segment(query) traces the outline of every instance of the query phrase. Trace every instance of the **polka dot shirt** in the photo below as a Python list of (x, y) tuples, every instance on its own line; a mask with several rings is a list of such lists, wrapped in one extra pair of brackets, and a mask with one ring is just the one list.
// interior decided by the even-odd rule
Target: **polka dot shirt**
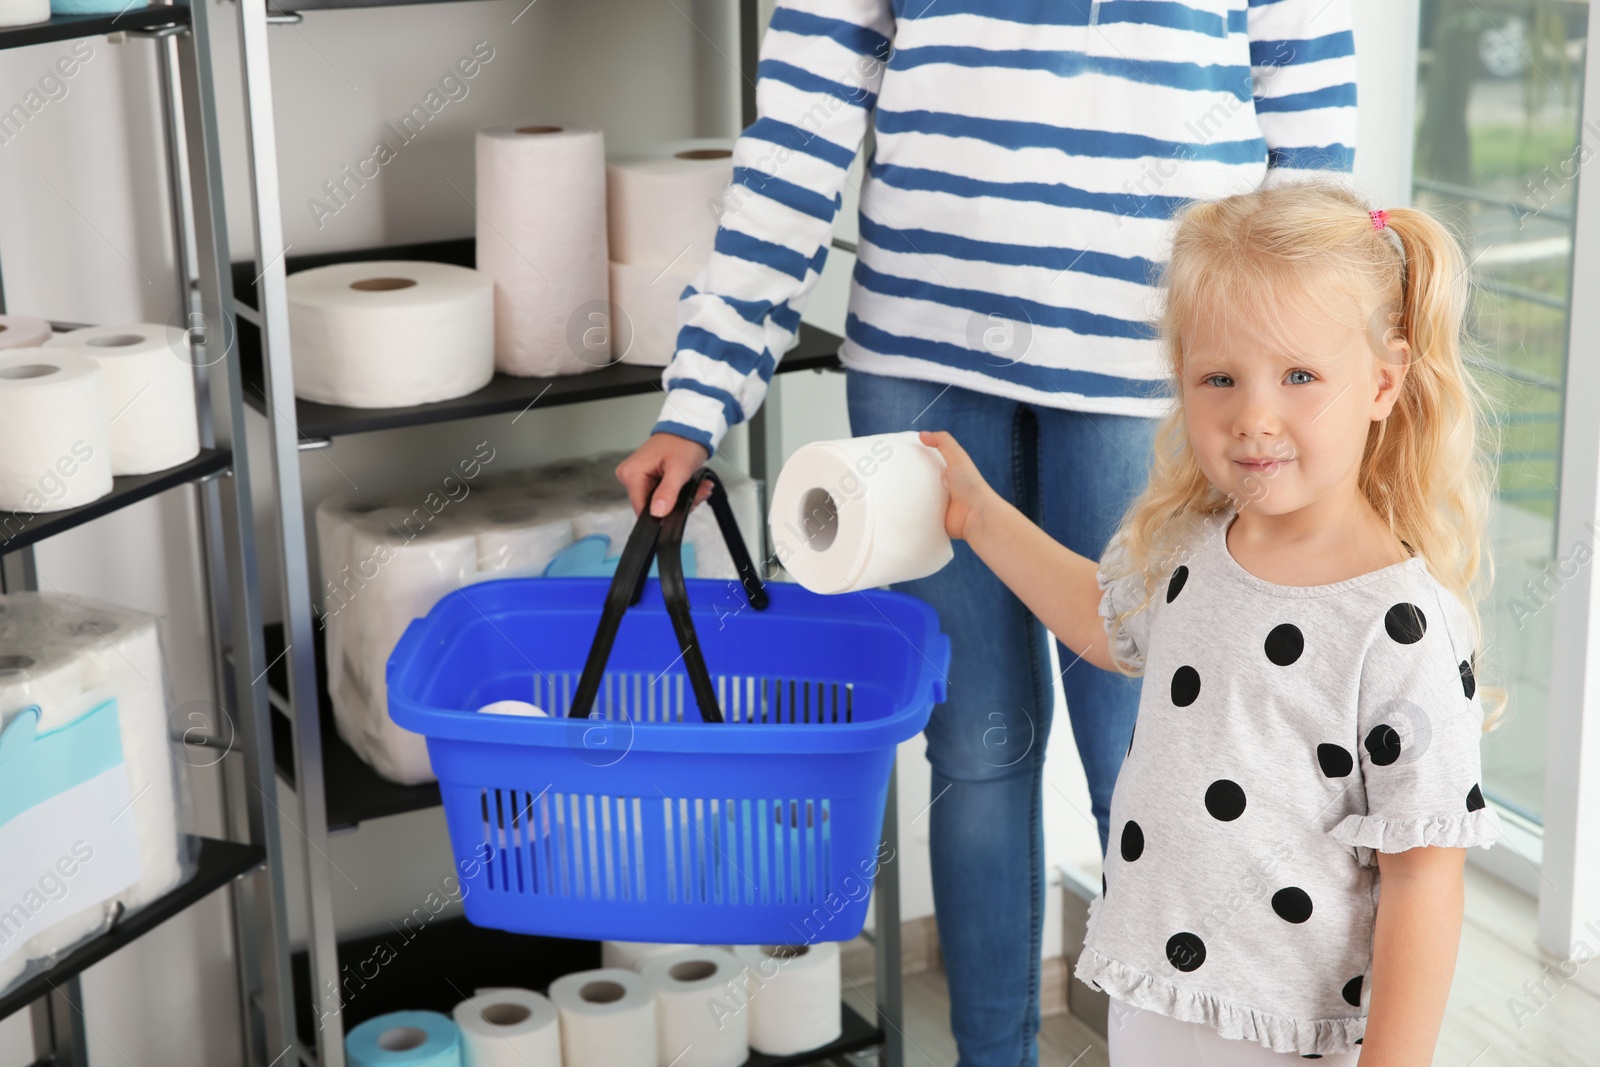
[(1463, 605), (1430, 574), (1421, 556), (1333, 584), (1285, 587), (1248, 573), (1226, 549), (1226, 533), (1235, 509), (1199, 519), (1179, 565), (1158, 584), (1149, 604), (1113, 634), (1112, 618), (1143, 600), (1143, 576), (1126, 574), (1121, 542), (1114, 539), (1100, 565), (1101, 614), (1118, 655), (1145, 668), (1137, 725), (1111, 800), (1109, 845), (1101, 896), (1091, 902), (1084, 949), (1074, 970), (1077, 978), (1134, 1006), (1214, 1028), (1223, 1036), (1305, 1056), (1348, 1052), (1364, 1035), (1378, 887), (1376, 855), (1424, 846), (1489, 847), (1502, 831), (1479, 786), (1482, 703), (1475, 695), (1470, 620)]

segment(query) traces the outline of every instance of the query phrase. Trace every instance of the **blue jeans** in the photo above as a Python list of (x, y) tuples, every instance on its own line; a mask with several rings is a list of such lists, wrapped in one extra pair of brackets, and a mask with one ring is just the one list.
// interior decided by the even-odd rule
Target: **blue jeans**
[[(952, 562), (930, 577), (893, 586), (934, 606), (953, 645), (947, 700), (935, 708), (925, 732), (933, 786), (928, 801), (902, 801), (928, 808), (933, 893), (960, 1067), (1036, 1067), (1045, 875), (1042, 824), (1042, 777), (1053, 703), (1047, 630), (965, 543), (957, 541)], [(1147, 481), (1155, 419), (1052, 409), (953, 386), (846, 370), (850, 431), (857, 436), (914, 429), (951, 431), (991, 486), (1061, 543), (1098, 560), (1127, 507)], [(1086, 775), (1103, 855), (1107, 846), (1112, 788), (1130, 743), (1140, 690), (1139, 681), (1092, 666), (1058, 646), (1068, 713)]]

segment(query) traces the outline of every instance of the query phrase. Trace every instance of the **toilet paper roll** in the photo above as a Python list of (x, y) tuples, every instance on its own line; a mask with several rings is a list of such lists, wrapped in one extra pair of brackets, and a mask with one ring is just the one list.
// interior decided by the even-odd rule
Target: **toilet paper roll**
[(558, 1009), (564, 1067), (658, 1067), (657, 1005), (655, 988), (641, 975), (621, 968), (603, 968), (564, 975), (550, 983), (548, 996)]
[(287, 288), (296, 395), (319, 402), (361, 408), (399, 407), (435, 402), (473, 392), (490, 382), (494, 369), (494, 280), (484, 273), (451, 264), (403, 260), (335, 264), (290, 274)]
[(672, 141), (644, 146), (635, 151), (614, 153), (607, 162), (606, 175), (609, 250), (611, 261), (659, 268), (687, 259), (698, 267), (709, 259), (723, 206), (724, 191), (733, 177), (733, 141), (726, 138)]
[(546, 997), (536, 992), (520, 989), (485, 989), (454, 1007), (453, 1018), (461, 1033), (462, 1067), (562, 1067), (559, 1015), (555, 1005)]
[(424, 522), (417, 512), (395, 507), (378, 509), (360, 516), (351, 533), (351, 566), (362, 583), (336, 620), (347, 618), (348, 627), (339, 638), (345, 661), (341, 675), (342, 689), (332, 692), (336, 721), (341, 735), (362, 758), (388, 779), (409, 785), (434, 780), (424, 737), (396, 725), (388, 713), (385, 673), (388, 658), (410, 621), (426, 614), (439, 598), (473, 580), (477, 556), (476, 532), (457, 523), (444, 511)]
[(477, 535), (477, 567), (480, 573), (498, 576), (541, 575), (555, 555), (575, 540), (572, 519), (559, 515), (558, 509), (538, 501), (525, 499), (521, 501), (488, 506), (483, 513), (483, 527)]
[(453, 1020), (437, 1012), (425, 1011), (400, 1011), (374, 1017), (354, 1027), (346, 1036), (346, 1057), (351, 1067), (462, 1067), (461, 1032)]
[(108, 425), (113, 475), (144, 474), (164, 470), (193, 458), (200, 450), (193, 365), (187, 358), (187, 339), (184, 331), (165, 324), (136, 324), (87, 327), (52, 337), (47, 347), (73, 349), (99, 365)]
[(613, 306), (612, 354), (615, 359), (636, 365), (667, 366), (676, 352), (679, 327), (678, 311), (682, 293), (705, 267), (704, 261), (685, 258), (664, 266), (644, 266), (613, 261), (609, 264)]
[(785, 464), (774, 487), (768, 519), (774, 554), (795, 580), (815, 593), (833, 594), (917, 579), (936, 572), (953, 558), (953, 547), (943, 525), (949, 496), (941, 481), (945, 463), (936, 449), (921, 444), (916, 430), (809, 444), (796, 451)]
[(745, 965), (750, 996), (750, 1046), (759, 1053), (778, 1056), (792, 1055), (826, 1045), (838, 1039), (842, 1034), (840, 957), (838, 942), (820, 942), (807, 945), (737, 945), (732, 952)]
[(128, 3), (123, 0), (50, 0), (52, 13), (57, 14), (116, 14), (135, 8), (149, 7), (150, 0), (132, 0)]
[(745, 989), (741, 963), (731, 952), (713, 947), (696, 947), (649, 958), (640, 965), (640, 972), (656, 991), (659, 1063), (687, 1067), (737, 1067), (748, 1059), (749, 1013), (743, 1009)]
[[(52, 336), (52, 328), (46, 320), (36, 317), (0, 315), (0, 350), (19, 348), (30, 348), (43, 346)], [(0, 25), (17, 25), (49, 18), (48, 0), (36, 6), (45, 13), (37, 18), (24, 18), (19, 21), (7, 21), (9, 11), (35, 4), (36, 0), (0, 0)]]
[(638, 971), (641, 964), (647, 959), (695, 947), (691, 944), (611, 941), (602, 941), (602, 962), (604, 967), (619, 968)]
[(591, 126), (527, 123), (491, 126), (479, 131), (476, 142), (476, 265), (495, 279), (495, 366), (504, 373), (522, 376), (552, 376), (590, 372), (610, 364), (604, 141), (602, 131)]
[(101, 372), (95, 362), (76, 352), (40, 348), (11, 350), (0, 356), (0, 511), (54, 512), (82, 506), (110, 492), (112, 485), (111, 451)]
[(548, 713), (542, 709), (530, 703), (512, 699), (492, 702), (479, 708), (479, 713), (528, 717), (548, 717)]

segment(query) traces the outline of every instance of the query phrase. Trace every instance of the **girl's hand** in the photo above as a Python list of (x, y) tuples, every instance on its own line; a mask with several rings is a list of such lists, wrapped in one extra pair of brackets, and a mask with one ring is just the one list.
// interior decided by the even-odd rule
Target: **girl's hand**
[(986, 482), (971, 459), (950, 433), (943, 431), (920, 431), (920, 440), (922, 444), (938, 449), (947, 466), (942, 475), (942, 482), (948, 490), (950, 498), (945, 517), (946, 534), (955, 539), (968, 539), (976, 529), (985, 509), (999, 496)]

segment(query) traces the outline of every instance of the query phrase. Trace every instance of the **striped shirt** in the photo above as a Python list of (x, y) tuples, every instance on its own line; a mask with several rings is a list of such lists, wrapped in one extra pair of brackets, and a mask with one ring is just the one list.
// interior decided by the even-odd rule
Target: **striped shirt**
[(863, 371), (944, 383), (1057, 408), (1147, 416), (1167, 411), (1162, 361), (1152, 324), (1159, 311), (1159, 272), (1170, 245), (1171, 215), (1185, 202), (1245, 192), (1264, 183), (1352, 167), (1355, 137), (1355, 62), (1350, 0), (781, 0), (760, 46), (756, 120), (738, 138), (713, 253), (680, 297), (677, 352), (661, 378), (667, 396), (654, 430), (688, 437), (714, 451), (729, 428), (757, 410), (778, 360), (797, 340), (802, 310), (823, 269), (849, 168), (872, 121), (873, 143), (859, 195), (859, 237), (840, 361)]

